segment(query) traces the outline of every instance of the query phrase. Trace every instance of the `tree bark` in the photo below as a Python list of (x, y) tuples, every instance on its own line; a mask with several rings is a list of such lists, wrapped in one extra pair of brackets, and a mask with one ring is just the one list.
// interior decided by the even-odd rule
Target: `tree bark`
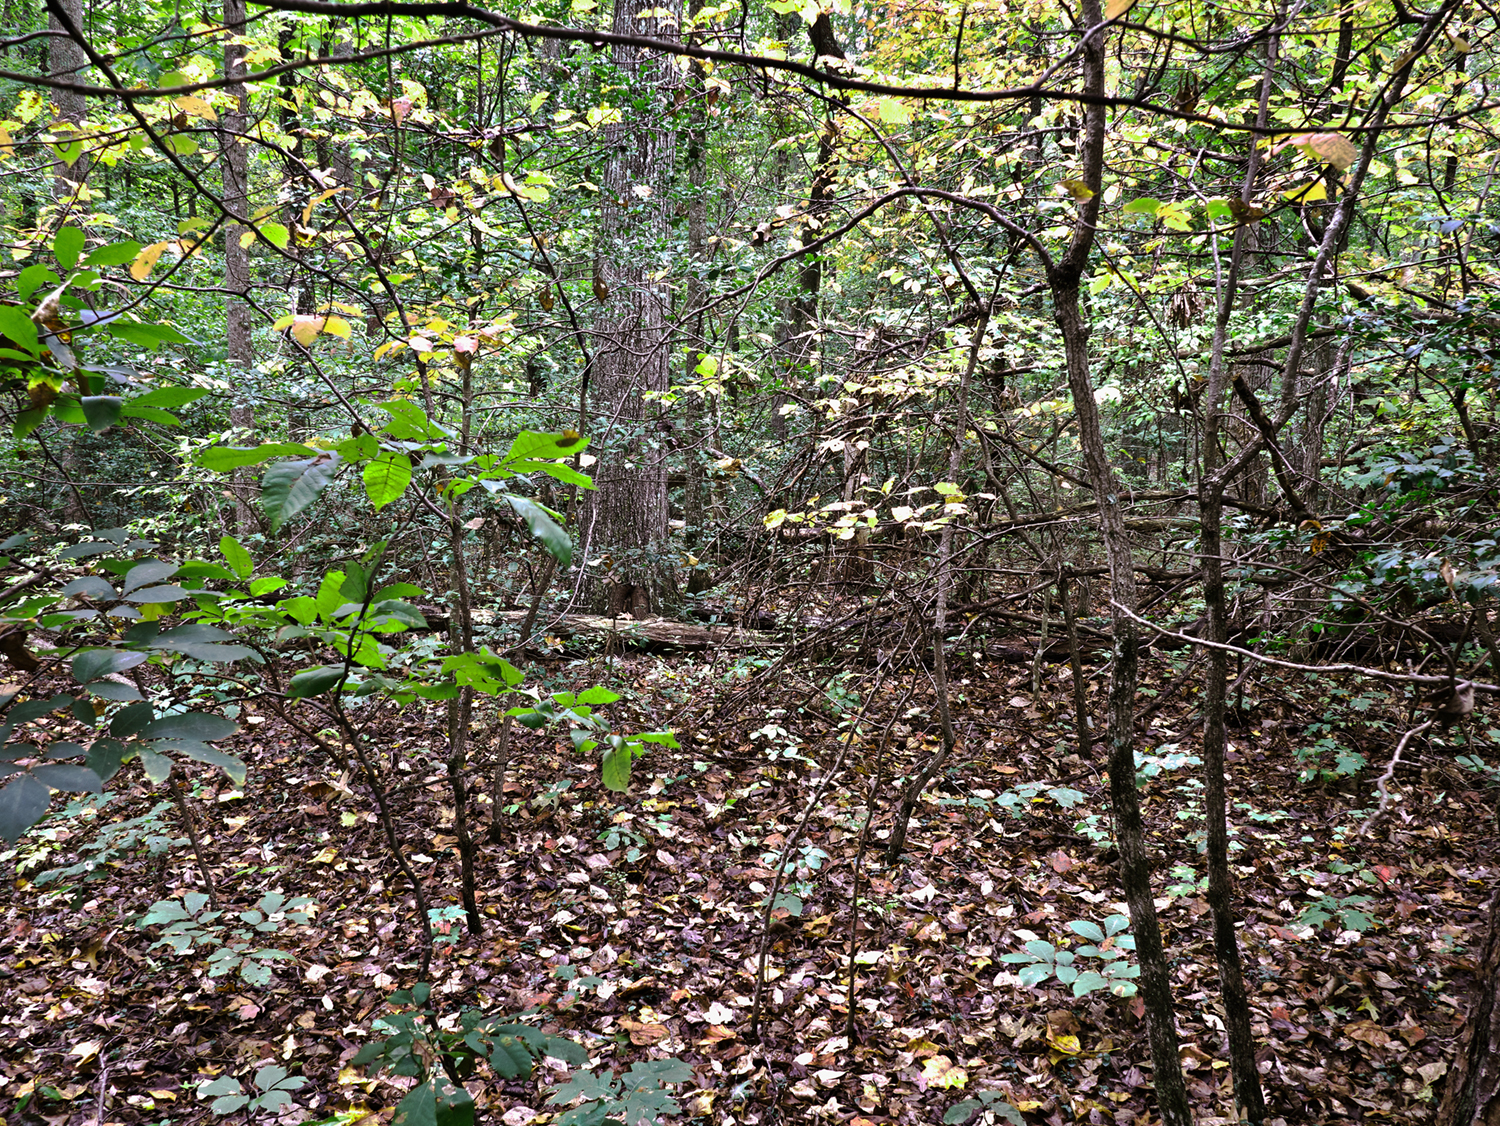
[(1448, 1075), (1442, 1098), (1433, 1121), (1436, 1126), (1500, 1126), (1500, 1002), (1500, 930), (1500, 891), (1491, 897), (1488, 911), (1487, 933), (1479, 963), (1478, 978), (1466, 1027), (1464, 1042)]
[[(1141, 971), (1140, 990), (1145, 1005), (1158, 1107), (1164, 1126), (1191, 1126), (1191, 1115), (1179, 1057), (1168, 966), (1153, 901), (1143, 822), (1135, 780), (1134, 710), (1138, 673), (1138, 629), (1132, 617), (1139, 605), (1130, 543), (1119, 488), (1108, 459), (1089, 370), (1088, 329), (1080, 304), (1081, 279), (1092, 249), (1101, 203), (1106, 107), (1095, 103), (1086, 109), (1080, 148), (1083, 180), (1091, 194), (1080, 202), (1067, 251), (1046, 272), (1061, 335), (1083, 456), (1099, 509), (1100, 528), (1110, 574), (1114, 657), (1108, 704), (1109, 784), (1123, 889), (1128, 906)], [(1103, 19), (1099, 0), (1083, 0), (1080, 6), (1084, 91), (1099, 98), (1106, 93), (1105, 32), (1098, 29)]]
[[(667, 452), (660, 404), (649, 403), (647, 393), (667, 391), (669, 383), (668, 341), (671, 297), (654, 249), (667, 235), (670, 174), (675, 162), (675, 140), (670, 125), (675, 70), (669, 62), (638, 48), (620, 45), (614, 48), (613, 61), (651, 106), (605, 128), (606, 157), (594, 285), (599, 307), (595, 322), (598, 343), (590, 370), (592, 414), (605, 425), (594, 446), (600, 459), (594, 471), (595, 490), (585, 494), (582, 524), (588, 531), (582, 557), (605, 557), (605, 581), (591, 601), (613, 615), (628, 611), (639, 620), (648, 617), (670, 587), (670, 569), (662, 557), (668, 539)], [(663, 37), (675, 34), (676, 19), (641, 18), (659, 6), (646, 0), (616, 0), (613, 17), (614, 33)]]
[[(254, 426), (253, 408), (247, 393), (253, 384), (254, 351), (251, 335), (251, 309), (246, 300), (251, 282), (248, 247), (241, 247), (241, 238), (248, 228), (234, 221), (225, 225), (226, 353), (229, 366), (240, 369), (244, 376), (236, 380), (236, 396), (229, 414), (233, 426), (248, 429)], [(242, 81), (226, 86), (226, 92), (236, 101), (233, 109), (220, 116), (220, 138), (224, 201), (229, 213), (239, 219), (249, 218), (248, 149), (241, 139), (248, 123), (248, 94)], [(229, 34), (224, 47), (225, 78), (243, 77), (245, 48), (231, 40), (245, 34), (246, 0), (223, 0), (223, 19)], [(254, 527), (254, 515), (250, 505), (251, 479), (242, 469), (233, 473), (231, 487), (234, 497), (234, 525), (244, 532)]]

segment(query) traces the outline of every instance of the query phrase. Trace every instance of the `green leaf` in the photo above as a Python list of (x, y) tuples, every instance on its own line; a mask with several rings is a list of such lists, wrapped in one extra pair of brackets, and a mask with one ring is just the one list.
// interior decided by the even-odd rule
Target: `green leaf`
[(1075, 933), (1096, 943), (1104, 941), (1106, 937), (1105, 932), (1096, 924), (1090, 921), (1082, 920), (1075, 920), (1067, 924), (1069, 929)]
[(554, 557), (562, 567), (566, 568), (571, 562), (572, 543), (566, 532), (558, 526), (541, 506), (529, 499), (506, 493), (501, 495), (526, 522), (530, 531)]
[(36, 290), (46, 284), (55, 283), (59, 280), (56, 274), (40, 263), (35, 263), (23, 269), (17, 276), (15, 282), (18, 298), (23, 302), (27, 301)]
[(337, 455), (325, 453), (314, 458), (280, 462), (271, 465), (263, 476), (261, 502), (270, 520), (272, 535), (276, 533), (284, 522), (307, 508), (333, 480), (341, 463)]
[(192, 712), (182, 714), (165, 716), (146, 725), (139, 733), (142, 738), (152, 739), (179, 738), (208, 741), (224, 739), (238, 731), (237, 724), (225, 717), (208, 713)]
[(1155, 215), (1162, 205), (1160, 201), (1146, 196), (1129, 202), (1121, 208), (1122, 212), (1128, 214), (1144, 214)]
[(629, 787), (632, 753), (631, 748), (627, 745), (619, 748), (612, 748), (604, 753), (602, 765), (602, 781), (609, 790), (617, 792), (624, 792)]
[(85, 765), (98, 776), (102, 783), (108, 783), (119, 770), (123, 761), (125, 750), (124, 745), (114, 738), (97, 739), (91, 746), (85, 760)]
[(274, 222), (264, 222), (258, 229), (259, 235), (279, 249), (285, 249), (289, 242), (289, 231), (285, 225)]
[(221, 554), (234, 572), (242, 580), (248, 578), (252, 574), (254, 566), (252, 556), (233, 536), (225, 535), (220, 539), (219, 546)]
[(307, 670), (296, 675), (290, 681), (287, 694), (290, 699), (298, 699), (320, 695), (336, 686), (344, 676), (344, 671), (341, 667), (325, 666)]
[(54, 256), (65, 271), (72, 270), (78, 261), (85, 244), (85, 236), (81, 229), (68, 225), (57, 232), (52, 247)]
[(26, 830), (44, 815), (50, 803), (50, 792), (47, 787), (28, 774), (21, 774), (0, 789), (0, 838), (14, 844)]
[(382, 453), (365, 467), (362, 475), (367, 495), (377, 511), (400, 497), (411, 482), (412, 472), (409, 460), (403, 455), (387, 451)]
[(138, 753), (142, 768), (152, 782), (159, 784), (165, 781), (169, 777), (172, 765), (171, 760), (151, 750), (141, 748)]
[(134, 261), (141, 249), (141, 244), (131, 239), (97, 248), (88, 254), (84, 261), (85, 266), (102, 266), (121, 265)]
[(163, 387), (132, 398), (127, 403), (132, 407), (174, 408), (188, 404), (209, 395), (210, 391), (204, 389), (184, 387)]
[(127, 738), (138, 733), (152, 721), (154, 714), (153, 706), (148, 702), (142, 701), (126, 707), (112, 717), (110, 724), (110, 734), (119, 738)]
[(81, 407), (90, 429), (96, 432), (104, 431), (118, 423), (124, 401), (118, 396), (86, 396), (81, 399)]
[(395, 1126), (438, 1126), (437, 1107), (437, 1097), (433, 1081), (429, 1080), (412, 1089), (397, 1106), (394, 1121)]
[(24, 311), (14, 306), (0, 306), (0, 332), (9, 342), (34, 355), (39, 354), (40, 350), (36, 325)]
[(115, 319), (109, 322), (108, 331), (112, 336), (143, 347), (154, 349), (162, 343), (190, 343), (189, 339), (176, 330), (166, 325), (154, 324), (140, 321)]
[(102, 792), (101, 778), (88, 767), (65, 763), (45, 763), (33, 767), (30, 774), (52, 790), (71, 792)]
[(100, 649), (77, 654), (72, 661), (71, 667), (74, 678), (84, 685), (108, 674), (121, 672), (147, 661), (147, 654), (133, 651), (106, 649)]
[(199, 454), (195, 460), (201, 467), (217, 472), (226, 472), (236, 468), (259, 464), (274, 458), (303, 455), (312, 456), (319, 452), (299, 443), (269, 443), (256, 447), (247, 448), (227, 447), (213, 447)]
[(514, 439), (502, 461), (509, 462), (524, 460), (545, 460), (550, 461), (572, 457), (588, 446), (589, 439), (573, 431), (554, 433), (521, 430)]

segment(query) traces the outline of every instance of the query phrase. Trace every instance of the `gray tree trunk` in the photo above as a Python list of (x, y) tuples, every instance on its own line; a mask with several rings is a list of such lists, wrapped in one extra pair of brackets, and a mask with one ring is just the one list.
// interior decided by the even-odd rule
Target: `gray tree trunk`
[[(669, 61), (633, 47), (616, 46), (612, 60), (649, 99), (652, 107), (606, 128), (602, 202), (595, 275), (597, 345), (590, 373), (590, 408), (594, 419), (595, 491), (585, 493), (581, 525), (586, 534), (585, 555), (606, 560), (604, 580), (591, 599), (612, 614), (629, 612), (639, 619), (650, 615), (670, 586), (670, 570), (662, 556), (668, 539), (667, 446), (662, 404), (647, 402), (646, 393), (666, 391), (669, 385), (669, 330), (671, 297), (657, 249), (668, 234), (668, 196), (675, 155), (674, 135), (669, 126), (676, 72)], [(616, 0), (612, 26), (617, 34), (673, 36), (678, 22), (639, 17), (659, 5), (641, 0)]]
[[(251, 335), (251, 309), (245, 298), (251, 285), (249, 247), (241, 247), (241, 237), (248, 228), (233, 221), (225, 225), (226, 355), (230, 366), (243, 370), (244, 379), (236, 378), (236, 398), (229, 413), (232, 425), (249, 429), (255, 422), (249, 394), (255, 357)], [(241, 140), (248, 123), (248, 95), (243, 82), (236, 82), (225, 89), (236, 101), (235, 108), (220, 117), (220, 136), (224, 201), (232, 216), (249, 217), (248, 148)], [(249, 502), (253, 486), (249, 475), (237, 470), (232, 479), (235, 527), (242, 531), (254, 528), (254, 515)], [(243, 36), (246, 14), (245, 0), (224, 0), (223, 19), (232, 36)], [(245, 49), (227, 41), (224, 50), (225, 77), (243, 77)]]

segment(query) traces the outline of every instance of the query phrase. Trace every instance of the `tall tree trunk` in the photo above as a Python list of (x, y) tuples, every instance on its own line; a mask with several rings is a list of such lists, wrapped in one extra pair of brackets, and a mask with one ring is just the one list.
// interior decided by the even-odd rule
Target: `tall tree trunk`
[[(254, 351), (251, 336), (251, 310), (246, 300), (251, 282), (248, 247), (241, 247), (241, 238), (247, 228), (233, 221), (225, 225), (226, 353), (229, 364), (245, 373), (236, 383), (236, 397), (229, 412), (232, 425), (248, 429), (255, 423), (248, 392), (253, 384)], [(243, 82), (235, 81), (225, 89), (235, 101), (234, 109), (221, 115), (220, 138), (224, 201), (229, 213), (238, 218), (249, 218), (248, 149), (241, 139), (248, 123), (248, 95)], [(224, 48), (225, 78), (243, 78), (245, 49), (231, 40), (244, 35), (246, 12), (245, 0), (224, 0), (223, 17), (229, 35)], [(252, 481), (242, 469), (233, 475), (231, 488), (234, 495), (234, 524), (242, 531), (254, 528), (254, 517), (249, 502)]]
[[(1220, 979), (1236, 1105), (1241, 1117), (1254, 1126), (1264, 1121), (1266, 1110), (1255, 1061), (1248, 1000), (1236, 931), (1233, 884), (1228, 861), (1227, 786), (1224, 774), (1227, 650), (1209, 646), (1203, 706), (1203, 747), (1207, 833), (1208, 900), (1213, 913), (1215, 952)], [(1208, 384), (1203, 397), (1205, 419), (1199, 490), (1202, 583), (1207, 614), (1207, 640), (1220, 645), (1228, 641), (1228, 615), (1223, 563), (1222, 516), (1225, 481), (1220, 464), (1226, 372), (1224, 351), (1228, 336), (1228, 323), (1237, 299), (1239, 278), (1251, 251), (1251, 225), (1243, 224), (1235, 232), (1228, 271), (1217, 279), (1217, 306)], [(1268, 42), (1257, 121), (1264, 128), (1276, 64), (1278, 41), (1274, 36)], [(1260, 165), (1260, 147), (1252, 142), (1240, 199), (1247, 204), (1253, 199), (1255, 179)]]
[[(1091, 195), (1078, 203), (1079, 211), (1065, 255), (1048, 268), (1048, 282), (1061, 335), (1083, 456), (1096, 501), (1111, 583), (1114, 662), (1108, 702), (1109, 784), (1122, 881), (1138, 953), (1158, 1106), (1164, 1126), (1191, 1126), (1191, 1116), (1178, 1053), (1169, 971), (1153, 900), (1141, 809), (1136, 786), (1133, 727), (1138, 671), (1138, 628), (1132, 616), (1139, 605), (1130, 538), (1125, 526), (1120, 487), (1109, 464), (1089, 369), (1088, 326), (1079, 303), (1081, 280), (1093, 247), (1102, 191), (1106, 110), (1100, 103), (1086, 107), (1080, 149), (1082, 177)], [(1100, 0), (1081, 0), (1079, 28), (1085, 37), (1082, 53), (1085, 93), (1101, 99), (1106, 93), (1105, 41)]]
[[(49, 29), (55, 33), (48, 40), (48, 68), (51, 78), (82, 82), (88, 59), (82, 48), (66, 31), (62, 21), (53, 13), (49, 18)], [(58, 443), (57, 455), (61, 471), (71, 486), (62, 493), (64, 522), (72, 524), (86, 524), (91, 522), (75, 482), (79, 480), (77, 443), (87, 432), (86, 428), (70, 428), (65, 440)], [(87, 157), (80, 155), (71, 166), (59, 158), (53, 162), (52, 194), (54, 206), (53, 229), (64, 226), (74, 202), (74, 197), (87, 172)], [(54, 89), (53, 96), (58, 108), (58, 119), (80, 128), (87, 117), (86, 98), (81, 92)], [(82, 0), (57, 0), (74, 27), (83, 29)]]
[[(668, 197), (675, 156), (671, 94), (676, 72), (670, 63), (641, 49), (620, 45), (613, 50), (613, 61), (651, 106), (605, 129), (606, 160), (594, 284), (599, 307), (594, 324), (598, 342), (590, 372), (591, 409), (603, 432), (595, 437), (600, 459), (594, 474), (596, 489), (586, 494), (582, 522), (587, 538), (584, 555), (608, 558), (606, 580), (594, 599), (614, 615), (628, 611), (638, 618), (647, 617), (670, 587), (670, 569), (662, 557), (668, 538), (667, 455), (661, 404), (647, 402), (646, 393), (666, 391), (670, 382), (668, 342), (671, 298), (654, 249), (668, 233)], [(646, 0), (615, 0), (612, 29), (617, 34), (667, 37), (675, 33), (676, 19), (641, 18), (659, 6)]]

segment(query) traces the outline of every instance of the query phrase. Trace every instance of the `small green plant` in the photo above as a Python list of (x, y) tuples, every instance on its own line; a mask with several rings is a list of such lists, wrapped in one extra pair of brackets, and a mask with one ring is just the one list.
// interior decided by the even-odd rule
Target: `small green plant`
[(1322, 928), (1335, 924), (1339, 929), (1364, 933), (1375, 926), (1375, 919), (1365, 909), (1372, 901), (1371, 897), (1359, 895), (1343, 897), (1337, 897), (1325, 894), (1319, 896), (1300, 913), (1297, 920), (1299, 924)]
[(1142, 787), (1149, 781), (1164, 773), (1176, 771), (1186, 767), (1200, 766), (1202, 761), (1200, 756), (1181, 751), (1179, 744), (1165, 744), (1157, 748), (1157, 753), (1136, 752), (1136, 777), (1137, 785)]
[(673, 1097), (669, 1086), (693, 1079), (694, 1074), (690, 1066), (678, 1059), (670, 1058), (634, 1063), (622, 1077), (609, 1070), (599, 1075), (592, 1071), (579, 1071), (548, 1100), (549, 1105), (563, 1106), (581, 1099), (581, 1103), (556, 1118), (556, 1126), (652, 1126), (661, 1116), (681, 1114), (681, 1107)]
[(226, 1075), (199, 1084), (197, 1090), (198, 1098), (215, 1097), (210, 1109), (215, 1115), (225, 1115), (241, 1110), (278, 1112), (292, 1104), (291, 1093), (305, 1085), (308, 1080), (299, 1076), (291, 1076), (283, 1067), (268, 1065), (258, 1069), (253, 1080), (253, 1085), (258, 1094), (245, 1094), (240, 1081)]
[(947, 1126), (958, 1126), (969, 1121), (976, 1112), (983, 1111), (997, 1119), (1002, 1119), (1016, 1126), (1025, 1126), (1024, 1119), (1018, 1109), (1003, 1099), (999, 1092), (991, 1091), (977, 1091), (973, 1096), (955, 1105), (944, 1115), (943, 1122)]
[(1054, 786), (1044, 782), (1032, 782), (1019, 785), (1003, 793), (998, 797), (997, 802), (1013, 816), (1019, 818), (1026, 816), (1033, 804), (1038, 803), (1045, 797), (1050, 799), (1065, 809), (1070, 809), (1084, 800), (1085, 796), (1081, 791), (1065, 786)]
[(1294, 757), (1302, 767), (1298, 780), (1304, 783), (1329, 782), (1356, 775), (1368, 764), (1365, 756), (1344, 746), (1330, 735), (1324, 735), (1308, 747), (1299, 747), (1294, 750)]
[(545, 1032), (516, 1018), (491, 1018), (478, 1009), (466, 1009), (441, 1023), (429, 1005), (431, 986), (421, 982), (408, 991), (394, 992), (387, 1001), (398, 1010), (374, 1022), (373, 1031), (389, 1034), (364, 1045), (351, 1061), (368, 1072), (386, 1072), (418, 1080), (396, 1107), (394, 1126), (471, 1126), (474, 1120), (474, 1102), (462, 1084), (482, 1061), (503, 1080), (529, 1079), (536, 1061), (548, 1055), (578, 1066), (588, 1063), (587, 1053), (574, 1041)]
[(76, 849), (80, 857), (77, 863), (44, 871), (34, 881), (38, 887), (59, 884), (67, 886), (103, 878), (113, 870), (109, 865), (144, 848), (147, 857), (155, 857), (188, 843), (187, 838), (172, 837), (163, 819), (172, 808), (172, 802), (161, 801), (139, 816), (102, 826), (92, 840)]
[(457, 944), (461, 937), (458, 931), (458, 927), (465, 914), (465, 909), (460, 905), (451, 905), (439, 908), (428, 909), (429, 924), (432, 931), (434, 944), (440, 946)]
[[(1018, 975), (1022, 986), (1034, 987), (1054, 976), (1063, 985), (1071, 985), (1075, 997), (1082, 997), (1100, 990), (1107, 990), (1119, 997), (1131, 997), (1138, 991), (1134, 981), (1139, 975), (1139, 967), (1126, 961), (1126, 952), (1135, 950), (1135, 940), (1127, 931), (1129, 920), (1125, 915), (1114, 915), (1105, 919), (1102, 925), (1086, 920), (1077, 920), (1067, 923), (1068, 928), (1089, 942), (1075, 949), (1061, 948), (1027, 930), (1017, 930), (1015, 934), (1025, 940), (1025, 951), (1002, 955), (1001, 962), (1023, 966)], [(1079, 969), (1077, 958), (1099, 959), (1099, 969)]]
[(139, 927), (161, 926), (165, 928), (152, 946), (167, 946), (183, 956), (196, 949), (214, 949), (208, 958), (207, 971), (210, 978), (220, 977), (237, 970), (240, 978), (248, 984), (262, 988), (270, 983), (274, 964), (296, 960), (288, 952), (258, 945), (258, 935), (275, 933), (288, 923), (304, 925), (311, 920), (310, 907), (316, 910), (314, 901), (305, 897), (289, 899), (277, 891), (265, 894), (254, 908), (227, 918), (224, 911), (208, 910), (209, 896), (193, 891), (181, 897), (157, 901), (138, 922)]

